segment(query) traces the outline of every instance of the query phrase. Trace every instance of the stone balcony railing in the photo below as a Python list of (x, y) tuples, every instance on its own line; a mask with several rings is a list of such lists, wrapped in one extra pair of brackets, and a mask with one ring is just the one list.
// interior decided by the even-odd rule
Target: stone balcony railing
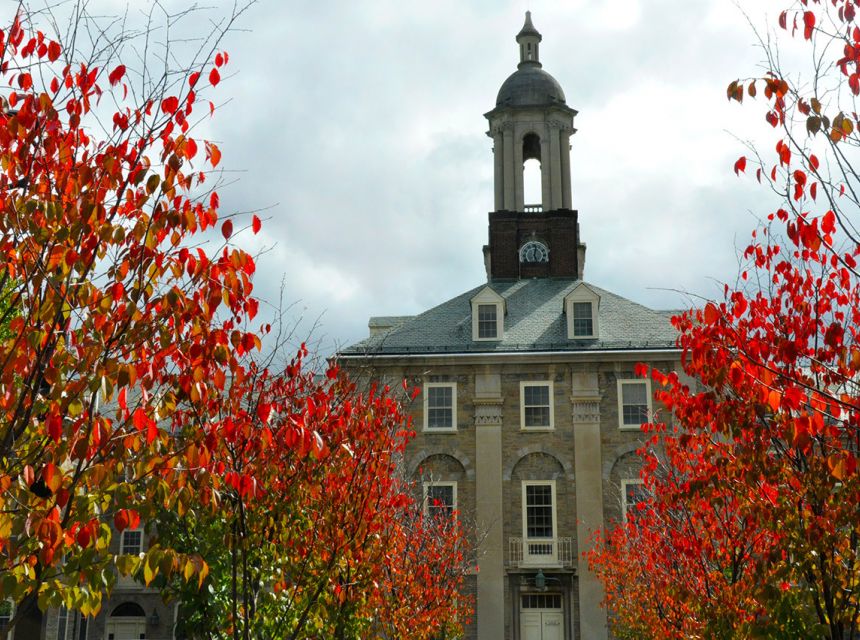
[(518, 537), (510, 537), (509, 542), (508, 564), (512, 567), (524, 568), (571, 567), (573, 560), (573, 549), (572, 538), (568, 537), (532, 539), (525, 539)]

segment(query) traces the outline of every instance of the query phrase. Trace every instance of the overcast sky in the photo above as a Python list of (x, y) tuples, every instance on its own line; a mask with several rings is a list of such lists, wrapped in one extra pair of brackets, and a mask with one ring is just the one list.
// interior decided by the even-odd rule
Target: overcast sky
[[(369, 315), (417, 314), (485, 281), (481, 249), (487, 238), (487, 213), (493, 206), (491, 142), (483, 114), (493, 108), (499, 86), (516, 67), (519, 53), (514, 39), (528, 7), (543, 38), (540, 55), (545, 69), (561, 83), (569, 105), (579, 111), (571, 144), (573, 204), (579, 211), (582, 240), (588, 244), (585, 280), (651, 307), (676, 309), (689, 303), (678, 291), (717, 296), (716, 282), (733, 281), (737, 273), (736, 251), (772, 203), (751, 178), (737, 179), (731, 169), (751, 131), (766, 134), (761, 103), (739, 106), (726, 100), (724, 87), (733, 79), (761, 73), (754, 32), (731, 0), (476, 0), (261, 0), (241, 19), (243, 30), (226, 38), (232, 75), (219, 85), (219, 97), (231, 100), (218, 111), (207, 133), (220, 143), (225, 167), (239, 172), (240, 180), (220, 194), (224, 211), (264, 209), (262, 234), (239, 240), (253, 251), (269, 248), (259, 261), (255, 287), (259, 298), (276, 303), (281, 280), (292, 315), (320, 321), (314, 333), (325, 353), (365, 337)], [(757, 25), (764, 30), (764, 0), (743, 0)]]

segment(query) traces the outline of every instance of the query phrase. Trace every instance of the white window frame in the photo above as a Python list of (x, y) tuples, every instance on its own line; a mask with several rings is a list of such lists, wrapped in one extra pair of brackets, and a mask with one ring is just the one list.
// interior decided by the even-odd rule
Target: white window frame
[[(523, 558), (524, 564), (534, 564), (551, 565), (557, 563), (558, 553), (558, 510), (556, 486), (555, 480), (524, 480), (521, 487)], [(549, 485), (551, 489), (552, 538), (533, 538), (528, 536), (528, 523), (527, 486), (545, 486)], [(530, 543), (537, 544), (545, 543), (551, 545), (551, 554), (530, 554)]]
[(142, 527), (139, 527), (135, 529), (127, 529), (123, 531), (120, 535), (120, 555), (127, 555), (128, 553), (126, 550), (126, 534), (129, 533), (140, 532), (140, 546), (138, 554), (144, 552), (144, 531)]
[[(621, 379), (617, 380), (617, 395), (618, 419), (619, 429), (625, 431), (640, 431), (642, 423), (651, 420), (653, 413), (653, 403), (650, 380), (646, 378), (632, 378), (628, 379)], [(646, 419), (641, 423), (634, 425), (629, 425), (624, 423), (623, 407), (623, 385), (636, 384), (645, 385), (647, 406), (647, 412)]]
[[(486, 342), (501, 341), (504, 336), (504, 327), (505, 305), (504, 298), (487, 285), (470, 300), (472, 311), (472, 337), (473, 341)], [(479, 310), (481, 305), (495, 305), (496, 309), (496, 335), (492, 337), (480, 337), (479, 332)]]
[(458, 508), (458, 490), (456, 481), (426, 481), (422, 483), (423, 493), (423, 512), (426, 517), (430, 514), (429, 493), (429, 489), (432, 487), (452, 487), (452, 492), (453, 503), (452, 506), (452, 512), (456, 512)]
[[(423, 407), (424, 411), (423, 424), (423, 431), (430, 433), (452, 433), (457, 431), (458, 422), (457, 419), (457, 386), (456, 382), (426, 382), (424, 385), (424, 396)], [(430, 394), (429, 390), (433, 388), (447, 388), (452, 389), (451, 423), (452, 427), (433, 427), (429, 426), (429, 400)]]
[[(520, 425), (522, 431), (538, 432), (541, 431), (550, 431), (554, 430), (554, 386), (552, 380), (537, 380), (533, 381), (520, 381)], [(549, 424), (538, 426), (526, 426), (525, 413), (526, 413), (525, 396), (525, 391), (526, 387), (535, 387), (538, 386), (544, 386), (548, 387), (549, 395)]]
[[(599, 337), (599, 332), (598, 313), (600, 302), (600, 296), (587, 285), (582, 282), (564, 298), (564, 312), (566, 317), (567, 331), (567, 336), (569, 340), (581, 340), (594, 339)], [(584, 335), (574, 335), (574, 323), (573, 304), (580, 302), (587, 302), (591, 303), (592, 324), (592, 334)]]
[(644, 481), (640, 479), (621, 479), (621, 500), (622, 520), (625, 524), (627, 521), (627, 511), (629, 506), (627, 502), (627, 487), (633, 485), (644, 485)]

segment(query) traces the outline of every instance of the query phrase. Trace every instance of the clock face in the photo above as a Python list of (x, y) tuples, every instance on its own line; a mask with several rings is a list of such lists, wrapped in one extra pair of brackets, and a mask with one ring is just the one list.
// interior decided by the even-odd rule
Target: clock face
[(543, 243), (536, 241), (529, 241), (520, 248), (519, 254), (520, 262), (523, 263), (546, 263), (549, 259), (548, 257), (549, 253), (548, 248)]

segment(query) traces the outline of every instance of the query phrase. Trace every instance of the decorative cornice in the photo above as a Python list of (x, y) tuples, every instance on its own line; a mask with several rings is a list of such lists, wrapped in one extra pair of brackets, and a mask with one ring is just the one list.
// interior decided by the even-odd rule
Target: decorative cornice
[(475, 426), (501, 426), (502, 422), (502, 403), (497, 401), (492, 401), (484, 400), (475, 402)]
[(583, 399), (577, 398), (572, 400), (572, 411), (574, 424), (584, 423), (599, 424), (600, 420), (600, 404), (598, 399)]

